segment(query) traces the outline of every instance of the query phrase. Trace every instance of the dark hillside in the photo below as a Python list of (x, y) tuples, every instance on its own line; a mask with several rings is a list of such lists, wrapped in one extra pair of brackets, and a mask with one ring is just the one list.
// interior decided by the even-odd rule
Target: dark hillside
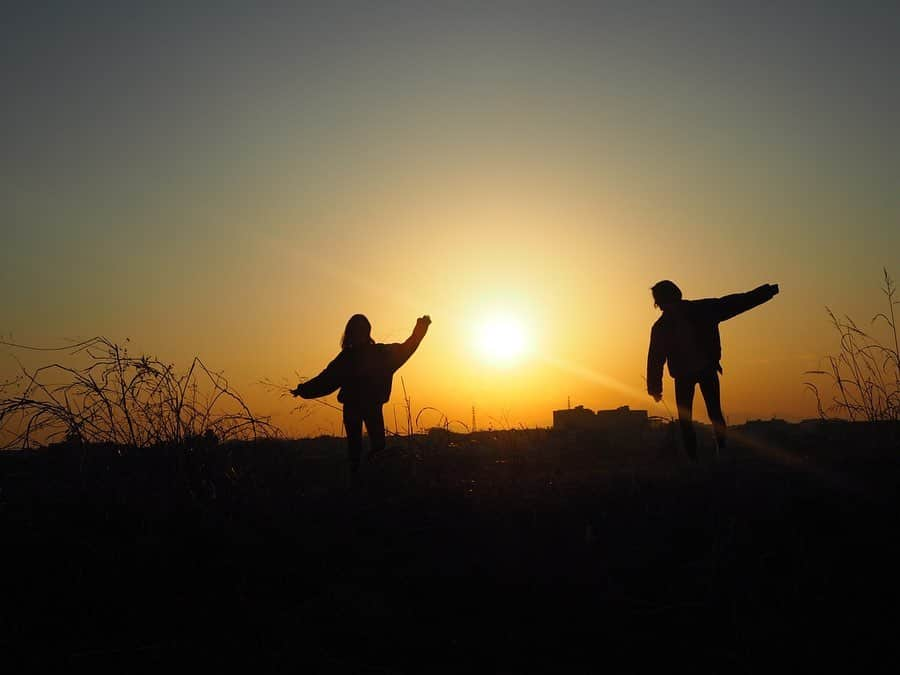
[(851, 657), (858, 667), (885, 660), (896, 611), (900, 485), (897, 427), (889, 425), (763, 425), (737, 427), (730, 455), (716, 459), (708, 446), (699, 465), (690, 464), (666, 443), (666, 430), (635, 441), (559, 435), (538, 430), (416, 436), (366, 466), (359, 490), (348, 490), (342, 439), (248, 442), (139, 450), (69, 446), (0, 454), (4, 592), (0, 638), (6, 663), (17, 661), (41, 671), (66, 667), (134, 672), (188, 664), (207, 672), (237, 665), (258, 672), (554, 672), (574, 661), (594, 673), (622, 657), (635, 670), (661, 656), (673, 667), (701, 672), (753, 672), (777, 662), (805, 667)]

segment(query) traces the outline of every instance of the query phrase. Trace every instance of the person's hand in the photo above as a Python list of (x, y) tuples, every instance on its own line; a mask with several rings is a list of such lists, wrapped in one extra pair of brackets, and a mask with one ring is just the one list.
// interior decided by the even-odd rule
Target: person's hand
[(417, 319), (416, 328), (420, 330), (427, 330), (428, 326), (432, 323), (429, 315), (425, 315)]
[(300, 386), (299, 384), (295, 389), (290, 390), (290, 394), (294, 397), (298, 397), (300, 394), (299, 390)]
[(658, 403), (662, 400), (662, 395), (658, 393), (650, 393), (651, 396), (657, 404)]
[(773, 291), (773, 295), (777, 295), (779, 292), (779, 286), (776, 282), (776, 284), (770, 284), (771, 287)]

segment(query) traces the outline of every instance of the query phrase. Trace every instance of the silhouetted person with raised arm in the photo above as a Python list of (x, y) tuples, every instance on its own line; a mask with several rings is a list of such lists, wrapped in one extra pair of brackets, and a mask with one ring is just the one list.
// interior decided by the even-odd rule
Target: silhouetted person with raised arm
[(662, 314), (652, 327), (647, 366), (647, 391), (658, 403), (662, 397), (663, 364), (668, 363), (669, 372), (675, 382), (675, 396), (680, 426), (686, 452), (692, 459), (696, 460), (696, 437), (692, 421), (692, 408), (695, 386), (699, 384), (714, 430), (717, 448), (724, 449), (726, 441), (726, 426), (721, 407), (719, 377), (722, 370), (720, 363), (722, 350), (718, 324), (765, 302), (779, 292), (778, 284), (765, 284), (751, 291), (712, 299), (683, 300), (681, 290), (672, 281), (662, 280), (651, 288), (655, 305), (662, 310)]
[(375, 342), (371, 336), (371, 324), (363, 314), (355, 314), (348, 321), (341, 340), (341, 352), (319, 375), (299, 385), (291, 393), (306, 399), (322, 397), (340, 389), (337, 400), (343, 404), (343, 421), (347, 436), (349, 458), (352, 476), (356, 477), (359, 469), (362, 446), (362, 426), (364, 422), (370, 439), (370, 455), (385, 448), (385, 433), (382, 407), (390, 398), (393, 374), (414, 354), (427, 331), (432, 319), (426, 315), (418, 318), (411, 336), (403, 343), (384, 344)]

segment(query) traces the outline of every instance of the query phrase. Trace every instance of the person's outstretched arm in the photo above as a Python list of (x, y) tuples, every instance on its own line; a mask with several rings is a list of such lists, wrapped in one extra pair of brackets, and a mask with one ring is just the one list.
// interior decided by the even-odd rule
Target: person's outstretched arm
[(766, 302), (779, 292), (778, 284), (764, 284), (749, 292), (729, 295), (718, 299), (716, 303), (716, 320), (724, 321)]
[(391, 365), (393, 370), (399, 369), (411, 356), (415, 352), (425, 335), (431, 322), (430, 315), (424, 315), (418, 319), (411, 335), (407, 340), (402, 343), (397, 343), (390, 345), (392, 361)]
[(654, 325), (651, 334), (650, 344), (648, 352), (647, 369), (647, 385), (648, 393), (658, 402), (662, 397), (662, 385), (663, 367), (666, 360), (666, 351), (661, 332), (657, 325)]
[(299, 396), (305, 399), (311, 399), (329, 395), (341, 386), (343, 369), (341, 355), (337, 356), (320, 374), (298, 385), (295, 389), (290, 392), (295, 397)]

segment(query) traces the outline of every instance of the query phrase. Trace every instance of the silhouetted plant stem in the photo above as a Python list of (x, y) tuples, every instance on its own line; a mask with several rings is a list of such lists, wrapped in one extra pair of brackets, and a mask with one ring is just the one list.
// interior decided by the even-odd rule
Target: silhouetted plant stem
[[(218, 440), (243, 439), (279, 436), (282, 432), (266, 418), (254, 415), (238, 393), (232, 390), (222, 374), (211, 370), (196, 356), (185, 374), (178, 374), (172, 366), (150, 356), (130, 357), (126, 348), (102, 336), (59, 348), (37, 348), (0, 341), (7, 347), (35, 351), (68, 351), (71, 357), (87, 358), (87, 364), (77, 368), (56, 362), (30, 371), (20, 363), (21, 376), (0, 389), (3, 394), (15, 385), (19, 390), (0, 399), (0, 447), (25, 447), (62, 440), (139, 447), (163, 444), (182, 445), (195, 438), (210, 434)], [(62, 375), (64, 382), (50, 384), (51, 374)]]
[(880, 319), (889, 327), (894, 345), (892, 348), (858, 327), (851, 317), (839, 318), (830, 308), (826, 308), (832, 324), (840, 336), (840, 354), (826, 356), (829, 370), (807, 370), (807, 374), (829, 377), (835, 392), (832, 405), (828, 407), (823, 406), (819, 390), (815, 383), (806, 381), (805, 385), (815, 396), (819, 416), (824, 419), (830, 411), (845, 416), (851, 421), (862, 419), (869, 421), (900, 421), (900, 340), (898, 336), (894, 307), (899, 301), (895, 300), (896, 286), (885, 267), (883, 271), (884, 285), (882, 289), (888, 303), (888, 311), (874, 315), (871, 323), (875, 324)]

